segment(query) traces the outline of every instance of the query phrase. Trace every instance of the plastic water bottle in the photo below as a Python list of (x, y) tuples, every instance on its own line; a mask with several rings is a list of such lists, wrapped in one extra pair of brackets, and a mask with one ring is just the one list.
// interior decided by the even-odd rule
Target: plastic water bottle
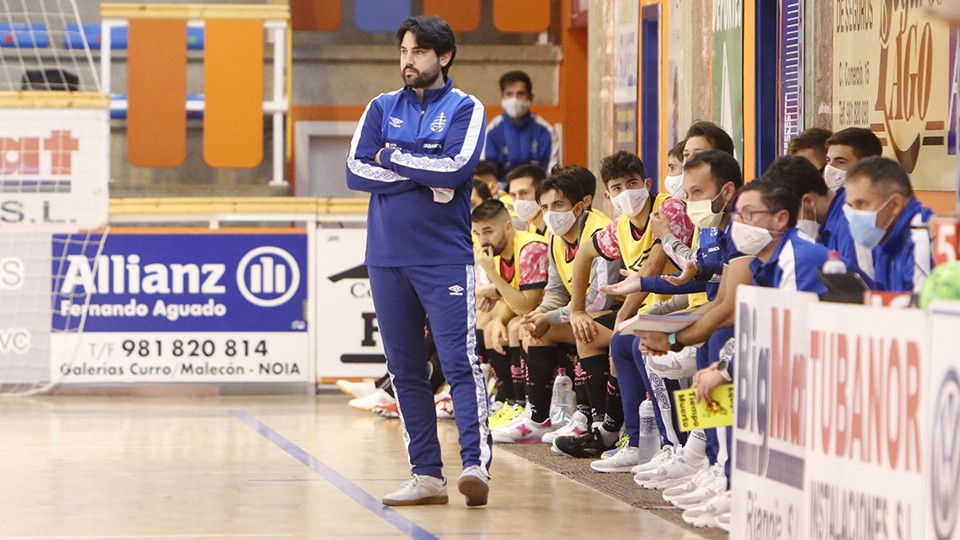
[(848, 270), (846, 265), (840, 257), (840, 253), (835, 250), (828, 252), (828, 259), (823, 264), (821, 270), (823, 274), (846, 274)]
[(550, 417), (554, 419), (565, 418), (570, 418), (574, 410), (574, 400), (573, 383), (570, 377), (566, 375), (566, 369), (561, 367), (558, 372), (553, 384), (550, 413)]
[(640, 464), (648, 461), (661, 449), (660, 438), (656, 424), (653, 401), (648, 397), (642, 402), (639, 408), (639, 438)]

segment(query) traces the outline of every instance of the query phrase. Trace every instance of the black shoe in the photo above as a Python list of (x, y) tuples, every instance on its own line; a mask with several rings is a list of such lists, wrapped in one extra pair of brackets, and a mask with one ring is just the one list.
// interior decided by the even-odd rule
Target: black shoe
[(606, 445), (598, 427), (594, 427), (591, 432), (581, 435), (577, 435), (561, 436), (554, 439), (553, 445), (558, 451), (570, 457), (599, 459), (602, 453), (615, 447), (615, 443), (611, 445)]

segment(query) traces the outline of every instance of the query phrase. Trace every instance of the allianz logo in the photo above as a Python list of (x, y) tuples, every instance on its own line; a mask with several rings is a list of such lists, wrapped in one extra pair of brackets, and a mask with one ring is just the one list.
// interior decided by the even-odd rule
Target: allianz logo
[[(174, 294), (193, 294), (222, 295), (227, 293), (227, 265), (223, 263), (156, 263), (143, 264), (139, 254), (123, 255), (103, 255), (93, 258), (82, 255), (70, 255), (57, 292), (66, 295), (82, 292), (93, 294), (129, 294), (133, 295)], [(299, 289), (301, 270), (295, 258), (284, 249), (273, 246), (262, 246), (247, 252), (238, 263), (234, 277), (236, 288), (247, 301), (260, 307), (274, 307), (284, 304), (294, 296)]]

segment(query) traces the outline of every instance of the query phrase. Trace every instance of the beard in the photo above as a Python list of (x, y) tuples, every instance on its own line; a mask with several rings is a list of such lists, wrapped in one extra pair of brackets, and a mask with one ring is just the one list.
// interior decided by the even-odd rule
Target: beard
[(499, 245), (487, 244), (482, 246), (483, 248), (488, 249), (490, 253), (494, 256), (500, 256), (503, 252), (507, 245), (506, 239), (503, 239)]
[(421, 72), (410, 66), (405, 66), (401, 71), (401, 75), (406, 85), (412, 88), (423, 88), (431, 86), (442, 73), (438, 64), (432, 68)]

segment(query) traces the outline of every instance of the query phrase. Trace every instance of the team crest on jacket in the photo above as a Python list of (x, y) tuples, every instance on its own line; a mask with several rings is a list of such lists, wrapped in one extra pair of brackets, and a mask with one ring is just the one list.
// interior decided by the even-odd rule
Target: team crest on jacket
[(441, 112), (437, 118), (430, 124), (430, 128), (433, 132), (440, 133), (444, 129), (446, 122), (446, 117), (445, 113)]

